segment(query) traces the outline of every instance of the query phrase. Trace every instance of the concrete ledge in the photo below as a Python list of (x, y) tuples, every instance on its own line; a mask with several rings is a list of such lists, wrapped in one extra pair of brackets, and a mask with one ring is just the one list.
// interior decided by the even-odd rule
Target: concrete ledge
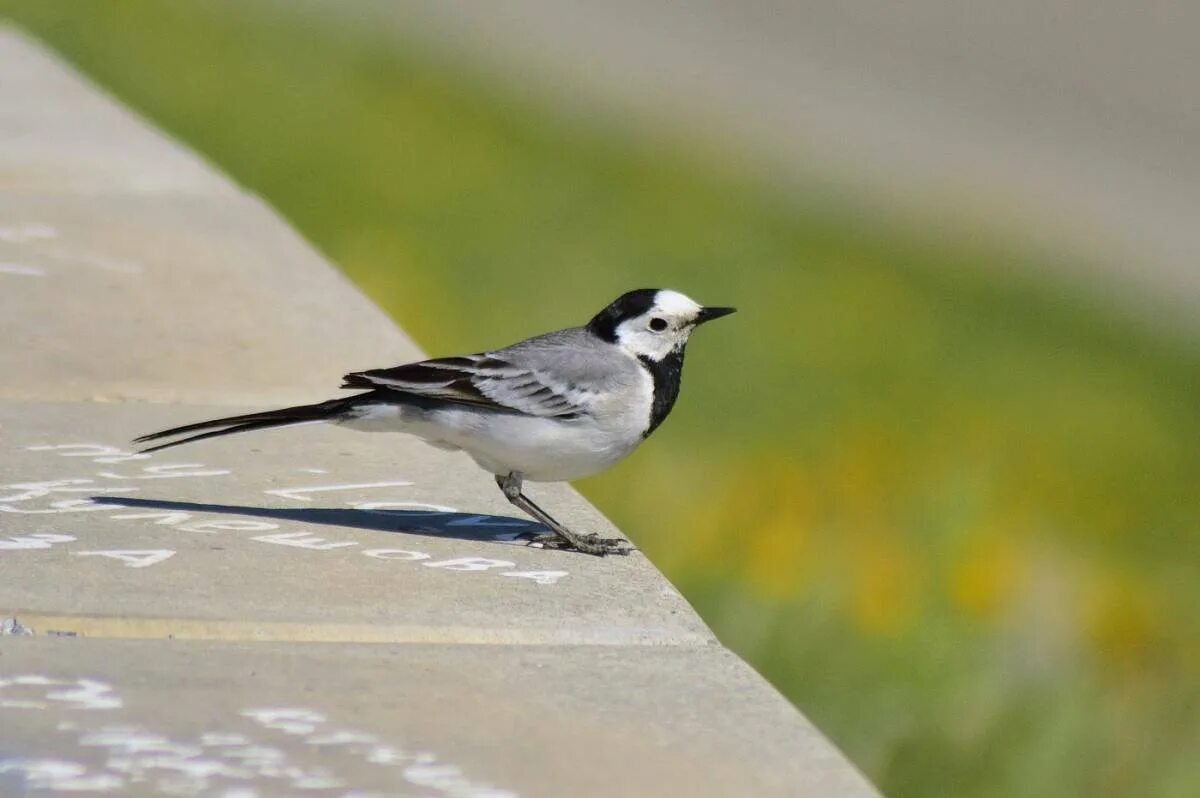
[(4, 75), (4, 106), (0, 108), (4, 145), (0, 152), (0, 173), (4, 191), (92, 194), (120, 192), (148, 196), (185, 193), (230, 197), (240, 192), (232, 182), (211, 169), (200, 158), (154, 132), (146, 124), (107, 97), (102, 90), (83, 81), (49, 53), (31, 46), (16, 32), (8, 28), (0, 38), (0, 74)]
[[(7, 450), (0, 464), (0, 523), (26, 540), (7, 550), (0, 538), (0, 556), (20, 559), (22, 580), (0, 580), (0, 609), (23, 619), (31, 612), (74, 617), (96, 630), (96, 616), (108, 618), (105, 629), (143, 629), (113, 636), (208, 636), (219, 628), (238, 640), (258, 629), (270, 639), (397, 640), (447, 641), (459, 632), (464, 642), (506, 640), (511, 642), (705, 644), (715, 641), (700, 619), (642, 556), (597, 559), (567, 552), (532, 549), (511, 539), (535, 524), (511, 515), (512, 509), (486, 474), (460, 455), (438, 451), (406, 436), (366, 435), (320, 426), (215, 440), (150, 456), (136, 455), (119, 445), (141, 431), (214, 415), (230, 408), (132, 403), (42, 403), (0, 403), (0, 424)], [(577, 527), (617, 534), (600, 514), (564, 484), (533, 488)], [(37, 538), (38, 530), (52, 530), (53, 538)], [(123, 557), (102, 552), (144, 552)]]
[[(9, 344), (0, 348), (1, 398), (54, 399), (127, 399), (256, 404), (286, 403), (328, 398), (347, 369), (415, 358), (419, 350), (388, 319), (262, 204), (238, 192), (219, 197), (181, 193), (148, 197), (114, 186), (109, 193), (63, 194), (17, 190), (0, 182), (0, 335)], [(148, 131), (127, 135), (128, 145), (141, 152), (143, 139), (156, 140)], [(6, 49), (0, 39), (0, 71)], [(17, 88), (6, 80), (4, 92)]]
[[(87, 641), (88, 666), (69, 666), (85, 641), (31, 639), (6, 643), (0, 680), (0, 712), (16, 735), (0, 732), (0, 762), (68, 762), (78, 769), (33, 767), (25, 786), (66, 789), (82, 780), (113, 785), (116, 794), (158, 794), (166, 785), (181, 794), (216, 794), (250, 782), (260, 795), (344, 794), (484, 796), (862, 795), (854, 775), (782, 699), (760, 700), (760, 678), (734, 656), (716, 647), (698, 649), (435, 645), (382, 646), (255, 643), (186, 644), (177, 642)], [(7, 794), (17, 769), (0, 764), (0, 793)]]
[[(515, 537), (529, 528), (473, 463), (399, 436), (365, 436), (321, 426), (216, 440), (147, 457), (126, 448), (134, 435), (248, 406), (326, 398), (343, 372), (418, 357), (409, 339), (268, 210), (96, 92), (34, 45), (0, 28), (0, 329), (0, 703), (0, 795), (87, 791), (124, 795), (534, 796), (685, 795), (870, 796), (872, 787), (760, 676), (720, 645), (684, 600), (642, 555), (603, 559), (526, 547)], [(535, 496), (576, 529), (616, 536), (608, 521), (567, 486), (535, 486)]]

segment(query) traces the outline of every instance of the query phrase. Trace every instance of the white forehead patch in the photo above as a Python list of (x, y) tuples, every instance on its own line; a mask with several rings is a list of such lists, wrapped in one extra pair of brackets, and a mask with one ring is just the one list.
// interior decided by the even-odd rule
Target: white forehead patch
[(701, 306), (685, 295), (676, 291), (663, 289), (655, 295), (655, 308), (665, 314), (675, 318), (690, 318), (699, 312)]

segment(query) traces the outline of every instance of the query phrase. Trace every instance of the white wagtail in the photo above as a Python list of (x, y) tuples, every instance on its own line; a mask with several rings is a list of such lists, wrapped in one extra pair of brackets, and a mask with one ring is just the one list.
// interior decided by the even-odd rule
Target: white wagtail
[(735, 312), (729, 307), (704, 307), (672, 290), (640, 289), (624, 294), (597, 314), (587, 325), (536, 336), (502, 349), (477, 354), (428, 360), (391, 368), (352, 373), (344, 377), (343, 388), (363, 389), (367, 392), (314, 404), (194, 423), (139, 437), (139, 443), (206, 430), (191, 436), (144, 449), (150, 452), (202, 439), (244, 431), (322, 421), (366, 431), (398, 431), (412, 434), (439, 448), (464, 451), (481, 467), (492, 474), (508, 500), (553, 531), (534, 540), (546, 545), (600, 555), (627, 552), (618, 540), (571, 532), (521, 492), (523, 481), (568, 481), (598, 473), (626, 457), (665, 420), (679, 395), (686, 343), (698, 324)]

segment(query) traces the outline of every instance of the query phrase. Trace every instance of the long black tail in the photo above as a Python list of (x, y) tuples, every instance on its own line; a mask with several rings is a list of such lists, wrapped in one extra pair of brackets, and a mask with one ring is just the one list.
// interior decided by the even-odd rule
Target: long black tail
[(360, 396), (329, 400), (321, 403), (204, 421), (164, 430), (136, 438), (134, 442), (139, 444), (198, 431), (209, 430), (199, 434), (141, 449), (141, 453), (148, 453), (195, 441), (218, 436), (261, 429), (318, 421), (331, 421), (346, 413), (362, 397)]

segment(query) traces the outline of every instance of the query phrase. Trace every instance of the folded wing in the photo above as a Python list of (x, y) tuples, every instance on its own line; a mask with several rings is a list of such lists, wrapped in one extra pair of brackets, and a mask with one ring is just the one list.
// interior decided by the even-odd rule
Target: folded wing
[(346, 375), (344, 388), (393, 390), (398, 393), (538, 417), (569, 419), (586, 414), (592, 392), (551, 377), (540, 369), (517, 365), (494, 352), (429, 360), (387, 369), (378, 369)]

